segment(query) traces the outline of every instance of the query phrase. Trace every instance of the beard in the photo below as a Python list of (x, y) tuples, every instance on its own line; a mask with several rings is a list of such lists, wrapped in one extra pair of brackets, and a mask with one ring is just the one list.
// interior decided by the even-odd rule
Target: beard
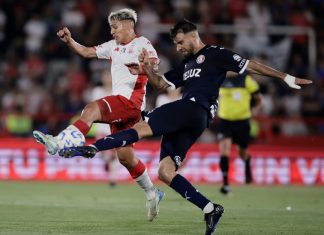
[(185, 59), (187, 59), (194, 55), (194, 48), (192, 44), (190, 44), (188, 49), (184, 50), (184, 52), (182, 53)]

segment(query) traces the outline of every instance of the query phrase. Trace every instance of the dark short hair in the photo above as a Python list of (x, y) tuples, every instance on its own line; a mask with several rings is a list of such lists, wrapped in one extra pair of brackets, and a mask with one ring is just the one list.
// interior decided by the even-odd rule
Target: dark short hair
[(185, 34), (190, 32), (195, 31), (197, 30), (197, 26), (193, 23), (188, 20), (184, 19), (174, 25), (170, 30), (170, 36), (173, 40), (178, 33), (183, 33)]

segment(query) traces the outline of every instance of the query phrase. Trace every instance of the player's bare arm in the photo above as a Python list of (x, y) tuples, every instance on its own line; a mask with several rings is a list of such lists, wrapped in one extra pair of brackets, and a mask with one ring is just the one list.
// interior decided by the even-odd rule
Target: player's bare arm
[[(138, 63), (134, 63), (136, 62), (132, 63), (125, 64), (125, 66), (127, 66), (131, 74), (135, 75), (144, 74), (145, 74), (145, 72), (143, 68), (143, 66), (142, 66)], [(157, 66), (158, 64), (158, 59), (156, 58), (149, 58), (149, 64), (155, 65), (154, 64)], [(157, 67), (156, 70), (158, 69)]]
[(302, 88), (298, 85), (304, 85), (313, 83), (311, 82), (313, 81), (306, 79), (298, 78), (282, 72), (274, 69), (270, 67), (253, 60), (250, 60), (247, 69), (248, 72), (255, 73), (266, 76), (278, 78), (283, 80), (287, 83), (289, 87), (296, 89)]
[(77, 42), (72, 38), (71, 33), (67, 27), (64, 27), (64, 28), (58, 31), (57, 34), (60, 39), (68, 45), (71, 50), (85, 58), (97, 58), (97, 55), (94, 47), (86, 47), (82, 45)]
[(148, 53), (146, 49), (143, 49), (141, 54), (139, 56), (139, 60), (146, 74), (151, 85), (155, 88), (160, 91), (166, 90), (170, 85), (166, 83), (162, 77), (162, 76), (157, 73), (158, 71), (157, 61), (154, 61), (150, 60)]

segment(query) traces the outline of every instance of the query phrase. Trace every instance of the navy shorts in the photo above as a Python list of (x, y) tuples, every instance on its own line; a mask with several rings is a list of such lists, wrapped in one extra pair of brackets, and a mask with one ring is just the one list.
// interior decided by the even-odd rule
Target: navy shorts
[(233, 142), (234, 143), (241, 147), (242, 149), (246, 149), (248, 147), (250, 139), (250, 123), (249, 119), (242, 120), (236, 121), (230, 121), (222, 119), (220, 119), (219, 127), (218, 138), (219, 141), (225, 138), (231, 138)]
[(169, 155), (175, 163), (177, 168), (180, 166), (185, 157), (187, 152), (189, 149), (203, 132), (208, 125), (209, 119), (209, 114), (207, 110), (193, 101), (187, 100), (180, 100), (163, 105), (145, 114), (144, 118), (151, 128), (154, 136), (158, 136), (163, 135), (161, 144), (160, 161)]

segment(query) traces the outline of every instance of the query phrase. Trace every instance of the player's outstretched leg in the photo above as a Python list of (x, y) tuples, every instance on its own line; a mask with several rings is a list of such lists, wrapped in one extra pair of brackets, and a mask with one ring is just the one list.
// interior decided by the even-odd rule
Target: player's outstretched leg
[(198, 207), (203, 211), (206, 224), (206, 228), (205, 235), (211, 235), (216, 231), (216, 227), (224, 211), (224, 209), (221, 205), (215, 204), (210, 201), (195, 188), (191, 184), (191, 183), (182, 176), (178, 174), (171, 180), (170, 187), (172, 188), (177, 192), (184, 198), (192, 203)]
[(213, 204), (214, 208), (210, 213), (205, 214), (206, 230), (205, 235), (209, 235), (213, 234), (216, 230), (216, 226), (219, 221), (219, 220), (222, 215), (224, 211), (224, 209), (221, 205), (215, 204)]
[(73, 147), (62, 149), (59, 151), (59, 155), (64, 158), (71, 158), (77, 156), (82, 156), (86, 158), (93, 158), (96, 154), (98, 152), (97, 148), (91, 145), (89, 146), (83, 146)]
[(54, 155), (56, 154), (59, 149), (59, 145), (57, 140), (56, 139), (56, 138), (51, 135), (48, 135), (36, 130), (34, 132), (33, 130), (33, 135), (37, 142), (42, 144), (46, 147), (49, 154)]
[(148, 219), (149, 221), (153, 221), (157, 216), (159, 212), (159, 205), (163, 198), (165, 194), (162, 190), (158, 189), (156, 189), (155, 192), (155, 196), (151, 200), (147, 200), (146, 207), (147, 205), (148, 211)]

